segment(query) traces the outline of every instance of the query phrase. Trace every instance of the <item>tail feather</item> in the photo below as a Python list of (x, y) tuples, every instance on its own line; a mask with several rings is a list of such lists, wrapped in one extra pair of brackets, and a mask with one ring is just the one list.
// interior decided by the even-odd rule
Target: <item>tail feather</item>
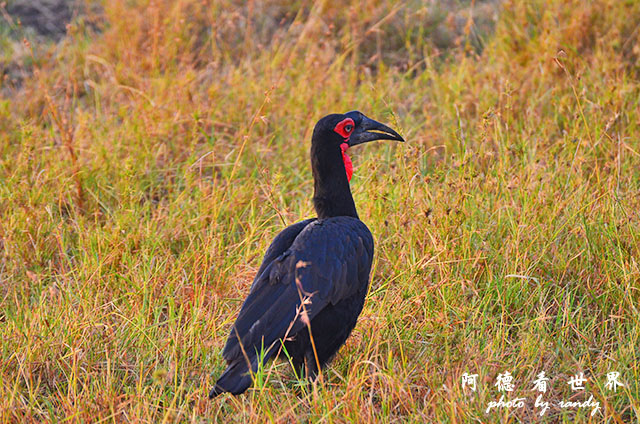
[[(223, 393), (228, 392), (234, 395), (240, 394), (246, 391), (252, 384), (252, 378), (248, 368), (246, 358), (240, 358), (229, 365), (219, 378), (214, 387), (209, 394), (209, 398), (211, 399)], [(257, 368), (255, 358), (251, 360), (252, 368)]]

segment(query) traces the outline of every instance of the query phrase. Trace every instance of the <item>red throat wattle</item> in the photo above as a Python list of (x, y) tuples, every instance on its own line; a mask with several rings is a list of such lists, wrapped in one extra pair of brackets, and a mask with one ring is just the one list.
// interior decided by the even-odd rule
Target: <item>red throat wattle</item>
[(350, 182), (351, 179), (353, 174), (353, 164), (350, 158), (346, 153), (346, 151), (349, 147), (349, 145), (345, 142), (340, 145), (343, 160), (348, 180)]

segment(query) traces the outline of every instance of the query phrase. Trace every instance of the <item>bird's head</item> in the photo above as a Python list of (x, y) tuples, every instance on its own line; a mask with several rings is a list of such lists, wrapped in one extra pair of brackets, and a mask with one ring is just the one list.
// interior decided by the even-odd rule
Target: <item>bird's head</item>
[(318, 121), (314, 129), (312, 140), (312, 149), (320, 149), (324, 151), (341, 151), (342, 157), (349, 182), (353, 173), (353, 165), (351, 160), (346, 153), (347, 149), (353, 146), (364, 143), (377, 140), (394, 140), (404, 142), (404, 140), (396, 131), (381, 123), (369, 118), (359, 111), (353, 111), (343, 114), (334, 114), (328, 115)]

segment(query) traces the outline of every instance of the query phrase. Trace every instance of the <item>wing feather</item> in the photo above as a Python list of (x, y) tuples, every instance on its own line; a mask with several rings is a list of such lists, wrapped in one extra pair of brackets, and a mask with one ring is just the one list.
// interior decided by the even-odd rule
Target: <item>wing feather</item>
[(368, 281), (373, 255), (373, 239), (367, 227), (358, 219), (347, 217), (338, 217), (307, 223), (284, 252), (274, 255), (268, 251), (265, 257), (271, 259), (270, 264), (263, 263), (228, 338), (223, 354), (226, 361), (232, 361), (242, 355), (241, 343), (245, 352), (250, 355), (284, 337), (287, 330), (291, 336), (301, 330), (305, 324), (300, 317), (301, 296), (307, 299), (304, 308), (309, 319), (313, 319), (320, 311), (330, 303), (334, 304), (356, 293)]

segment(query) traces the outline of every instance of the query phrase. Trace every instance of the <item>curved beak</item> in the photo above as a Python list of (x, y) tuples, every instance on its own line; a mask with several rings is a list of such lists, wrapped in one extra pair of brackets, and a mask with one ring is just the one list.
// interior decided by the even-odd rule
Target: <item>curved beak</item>
[(353, 119), (354, 119), (355, 127), (354, 131), (351, 135), (347, 143), (350, 147), (353, 146), (364, 143), (377, 140), (393, 140), (403, 142), (405, 141), (396, 131), (381, 123), (367, 117), (363, 114), (356, 111), (345, 114)]

